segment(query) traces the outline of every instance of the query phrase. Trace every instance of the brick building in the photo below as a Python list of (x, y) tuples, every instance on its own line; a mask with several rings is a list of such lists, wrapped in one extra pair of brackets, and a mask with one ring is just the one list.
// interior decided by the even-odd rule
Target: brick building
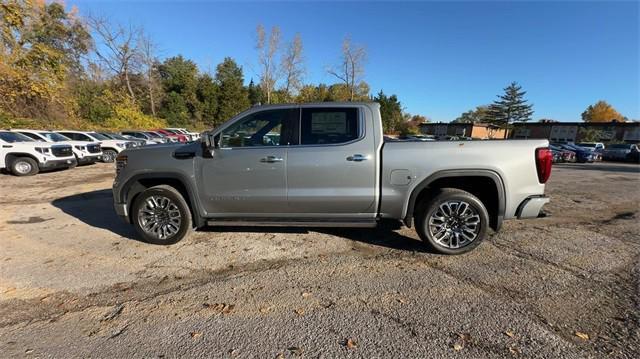
[(490, 124), (478, 123), (474, 124), (468, 123), (428, 123), (420, 125), (421, 133), (436, 136), (464, 136), (476, 139), (501, 139), (506, 137), (516, 139), (548, 139), (552, 142), (583, 142), (585, 136), (596, 137), (599, 142), (617, 142), (640, 143), (640, 122), (619, 122), (597, 123), (573, 122), (533, 122), (529, 123), (515, 123), (505, 137), (505, 130)]
[(537, 138), (541, 138), (548, 139), (552, 142), (583, 142), (585, 136), (596, 137), (599, 142), (617, 142), (640, 143), (640, 122), (619, 122), (597, 123), (573, 122), (538, 122), (536, 123), (515, 123), (509, 137), (518, 139)]
[(493, 125), (481, 123), (426, 123), (420, 125), (421, 132), (424, 134), (438, 136), (458, 136), (471, 137), (475, 139), (500, 139), (505, 138), (505, 130)]

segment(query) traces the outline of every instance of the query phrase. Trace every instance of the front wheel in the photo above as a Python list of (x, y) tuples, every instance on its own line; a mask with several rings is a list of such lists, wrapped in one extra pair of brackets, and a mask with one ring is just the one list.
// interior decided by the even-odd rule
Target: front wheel
[(103, 153), (102, 157), (102, 161), (106, 163), (111, 163), (115, 161), (115, 157), (116, 158), (118, 153), (114, 150), (104, 150)]
[(423, 204), (416, 215), (416, 229), (420, 237), (426, 245), (436, 252), (444, 254), (461, 254), (470, 251), (479, 245), (486, 235), (489, 219), (488, 213), (482, 202), (476, 197), (470, 193), (462, 190), (450, 188), (443, 188), (431, 200)]
[(138, 233), (146, 242), (154, 244), (165, 245), (173, 244), (179, 241), (188, 235), (193, 226), (191, 213), (188, 205), (181, 194), (175, 188), (165, 185), (159, 185), (147, 189), (140, 194), (135, 200), (132, 207), (132, 221), (135, 228)]
[(39, 171), (38, 163), (33, 159), (29, 157), (20, 157), (12, 161), (10, 168), (12, 174), (16, 176), (29, 176), (37, 174)]

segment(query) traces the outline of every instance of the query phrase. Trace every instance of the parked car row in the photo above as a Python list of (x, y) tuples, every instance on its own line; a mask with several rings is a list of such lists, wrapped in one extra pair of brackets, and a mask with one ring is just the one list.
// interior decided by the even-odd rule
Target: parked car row
[[(588, 163), (600, 161), (619, 161), (640, 162), (639, 156), (640, 152), (637, 144), (611, 144), (606, 146), (602, 143), (552, 143), (550, 147), (554, 154), (554, 162), (573, 162)], [(575, 159), (572, 159), (566, 152), (570, 152), (574, 154)]]
[(171, 128), (148, 131), (126, 131), (118, 132), (79, 131), (65, 130), (59, 131), (24, 129), (12, 129), (0, 131), (0, 170), (5, 170), (17, 176), (23, 176), (34, 175), (41, 171), (70, 168), (80, 165), (91, 164), (98, 161), (107, 162), (114, 162), (119, 153), (129, 148), (174, 142), (189, 142), (199, 138), (199, 134), (189, 132), (184, 129)]

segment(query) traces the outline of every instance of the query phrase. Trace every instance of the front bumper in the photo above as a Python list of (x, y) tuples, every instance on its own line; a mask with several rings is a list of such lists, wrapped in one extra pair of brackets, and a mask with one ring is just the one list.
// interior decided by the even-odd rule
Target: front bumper
[(542, 194), (538, 196), (531, 196), (522, 201), (517, 210), (516, 215), (518, 219), (535, 218), (539, 217), (543, 206), (551, 200)]
[(101, 160), (102, 155), (85, 155), (84, 157), (80, 158), (78, 158), (78, 163), (79, 165), (86, 164), (91, 164)]
[(44, 171), (45, 170), (52, 170), (56, 169), (65, 168), (75, 167), (77, 164), (77, 162), (75, 158), (70, 158), (72, 159), (54, 160), (50, 160), (43, 163), (41, 161), (39, 164), (39, 169)]
[(129, 223), (130, 223), (130, 221), (128, 213), (128, 207), (126, 203), (120, 203), (114, 202), (114, 208), (116, 213), (124, 222)]

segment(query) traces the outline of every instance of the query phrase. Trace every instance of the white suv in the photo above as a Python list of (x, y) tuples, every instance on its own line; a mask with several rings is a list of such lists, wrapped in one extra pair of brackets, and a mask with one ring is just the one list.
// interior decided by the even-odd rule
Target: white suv
[(72, 168), (76, 166), (77, 162), (70, 145), (64, 145), (52, 144), (44, 142), (37, 142), (19, 133), (8, 131), (0, 131), (0, 169), (7, 169), (13, 174), (17, 176), (22, 176), (35, 175), (40, 171), (64, 168)]
[(75, 141), (61, 134), (50, 131), (19, 129), (13, 129), (10, 131), (19, 133), (31, 138), (32, 139), (39, 142), (44, 142), (71, 145), (74, 154), (79, 165), (96, 163), (96, 161), (101, 160), (102, 154), (101, 146), (99, 142), (94, 142), (88, 143), (79, 141)]
[(115, 140), (109, 138), (101, 134), (95, 132), (77, 131), (69, 131), (65, 130), (56, 132), (70, 138), (75, 141), (88, 142), (99, 142), (102, 150), (102, 162), (114, 162), (117, 154), (128, 148), (133, 147), (133, 143), (129, 141)]

